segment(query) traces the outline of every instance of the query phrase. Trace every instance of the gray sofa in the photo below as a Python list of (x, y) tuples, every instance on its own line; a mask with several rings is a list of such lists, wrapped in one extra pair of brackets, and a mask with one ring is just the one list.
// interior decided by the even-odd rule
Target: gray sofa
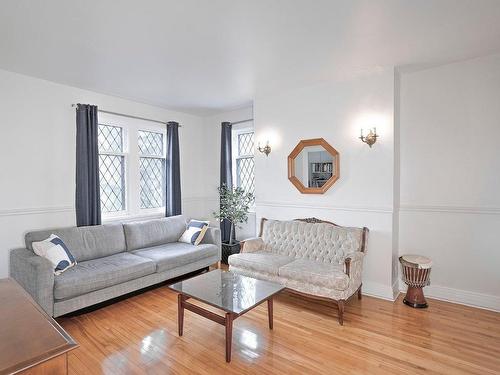
[[(209, 228), (201, 244), (197, 246), (177, 242), (186, 227), (186, 218), (181, 215), (147, 221), (84, 227), (72, 227), (30, 232), (25, 235), (26, 248), (13, 250), (10, 254), (10, 275), (22, 285), (49, 315), (56, 317), (191, 272), (205, 268), (218, 262), (221, 257), (221, 247), (220, 232), (219, 228)], [(65, 243), (79, 264), (58, 275), (54, 275), (52, 264), (46, 259), (35, 255), (32, 249), (32, 242), (46, 239), (52, 233), (60, 237)]]

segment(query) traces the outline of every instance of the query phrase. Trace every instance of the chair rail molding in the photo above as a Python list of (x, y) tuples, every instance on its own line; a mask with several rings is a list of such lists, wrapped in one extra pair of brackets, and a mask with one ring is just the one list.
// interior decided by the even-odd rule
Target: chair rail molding
[(0, 216), (9, 216), (26, 215), (49, 214), (65, 212), (74, 212), (76, 207), (69, 205), (71, 206), (61, 206), (39, 207), (20, 208), (14, 209), (6, 209), (0, 210)]
[(413, 205), (401, 204), (399, 210), (401, 212), (427, 212), (446, 213), (469, 214), (500, 215), (500, 207), (468, 206), (464, 206), (442, 205), (438, 206), (428, 205)]
[(365, 212), (369, 212), (387, 214), (393, 214), (393, 207), (383, 207), (361, 206), (346, 206), (328, 205), (313, 203), (298, 203), (279, 201), (256, 201), (256, 207), (262, 206), (271, 207), (303, 208), (308, 209), (330, 210), (333, 211), (344, 211)]
[[(75, 205), (55, 205), (53, 206), (34, 207), (16, 208), (4, 209), (0, 209), (0, 217), (8, 216), (27, 215), (50, 214), (69, 212), (75, 212)], [(181, 199), (185, 203), (193, 203), (210, 201), (210, 202), (218, 200), (216, 198), (200, 196), (192, 197), (186, 197)], [(153, 215), (144, 215), (147, 216), (155, 216)]]

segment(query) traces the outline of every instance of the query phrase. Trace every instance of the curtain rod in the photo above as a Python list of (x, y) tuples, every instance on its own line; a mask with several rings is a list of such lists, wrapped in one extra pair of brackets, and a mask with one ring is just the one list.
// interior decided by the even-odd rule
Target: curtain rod
[(234, 125), (247, 122), (253, 121), (253, 118), (250, 119), (242, 120), (241, 121), (231, 122), (231, 125)]
[[(163, 124), (167, 125), (167, 122), (146, 118), (116, 112), (109, 111), (98, 109), (98, 112), (114, 115), (129, 118), (141, 120), (146, 121)], [(72, 104), (71, 106), (75, 108), (77, 107), (77, 104)], [(179, 125), (180, 128), (183, 125)]]

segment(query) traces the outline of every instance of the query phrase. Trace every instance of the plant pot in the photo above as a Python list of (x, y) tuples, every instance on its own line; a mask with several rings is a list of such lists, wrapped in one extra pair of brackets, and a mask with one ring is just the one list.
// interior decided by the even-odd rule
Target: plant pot
[(230, 255), (237, 254), (240, 252), (240, 242), (234, 242), (230, 244), (228, 243), (222, 243), (222, 260), (221, 258), (222, 263), (227, 264), (228, 264), (228, 258)]

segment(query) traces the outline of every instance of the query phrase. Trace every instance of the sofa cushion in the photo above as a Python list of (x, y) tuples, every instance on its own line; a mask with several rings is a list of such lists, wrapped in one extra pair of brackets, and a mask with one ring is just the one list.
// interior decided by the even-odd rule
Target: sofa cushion
[(126, 223), (123, 224), (127, 246), (127, 250), (131, 251), (178, 241), (186, 229), (186, 220), (184, 216), (179, 215), (164, 218), (138, 222)]
[(154, 262), (148, 259), (125, 252), (105, 257), (81, 262), (59, 275), (55, 276), (54, 283), (54, 295), (55, 299), (60, 300), (74, 297), (121, 283), (147, 275), (155, 272), (156, 266)]
[(228, 261), (229, 265), (234, 267), (247, 269), (274, 275), (278, 275), (279, 268), (294, 261), (294, 258), (287, 256), (275, 254), (263, 251), (257, 251), (259, 252), (234, 254), (228, 257)]
[(76, 262), (73, 256), (67, 247), (61, 239), (52, 234), (48, 238), (42, 241), (36, 241), (32, 242), (33, 251), (39, 256), (46, 258), (54, 265), (54, 274), (60, 274), (69, 268), (75, 266)]
[(339, 290), (343, 290), (347, 289), (349, 282), (349, 278), (343, 269), (343, 265), (332, 263), (325, 263), (312, 261), (304, 259), (298, 259), (290, 263), (279, 268), (279, 276), (309, 284), (320, 286), (331, 289)]
[(37, 241), (41, 241), (47, 238), (52, 234), (58, 236), (65, 244), (74, 257), (77, 262), (80, 262), (92, 259), (104, 257), (126, 251), (125, 237), (122, 224), (111, 224), (107, 225), (103, 225), (80, 227), (71, 227), (47, 230), (28, 232), (25, 237), (26, 246), (29, 250), (33, 250), (32, 246), (32, 242)]
[(197, 246), (185, 243), (174, 242), (158, 246), (138, 250), (131, 252), (135, 255), (154, 261), (156, 265), (156, 272), (161, 272), (189, 264), (208, 257), (218, 256), (218, 249), (216, 245), (210, 244), (201, 244)]

